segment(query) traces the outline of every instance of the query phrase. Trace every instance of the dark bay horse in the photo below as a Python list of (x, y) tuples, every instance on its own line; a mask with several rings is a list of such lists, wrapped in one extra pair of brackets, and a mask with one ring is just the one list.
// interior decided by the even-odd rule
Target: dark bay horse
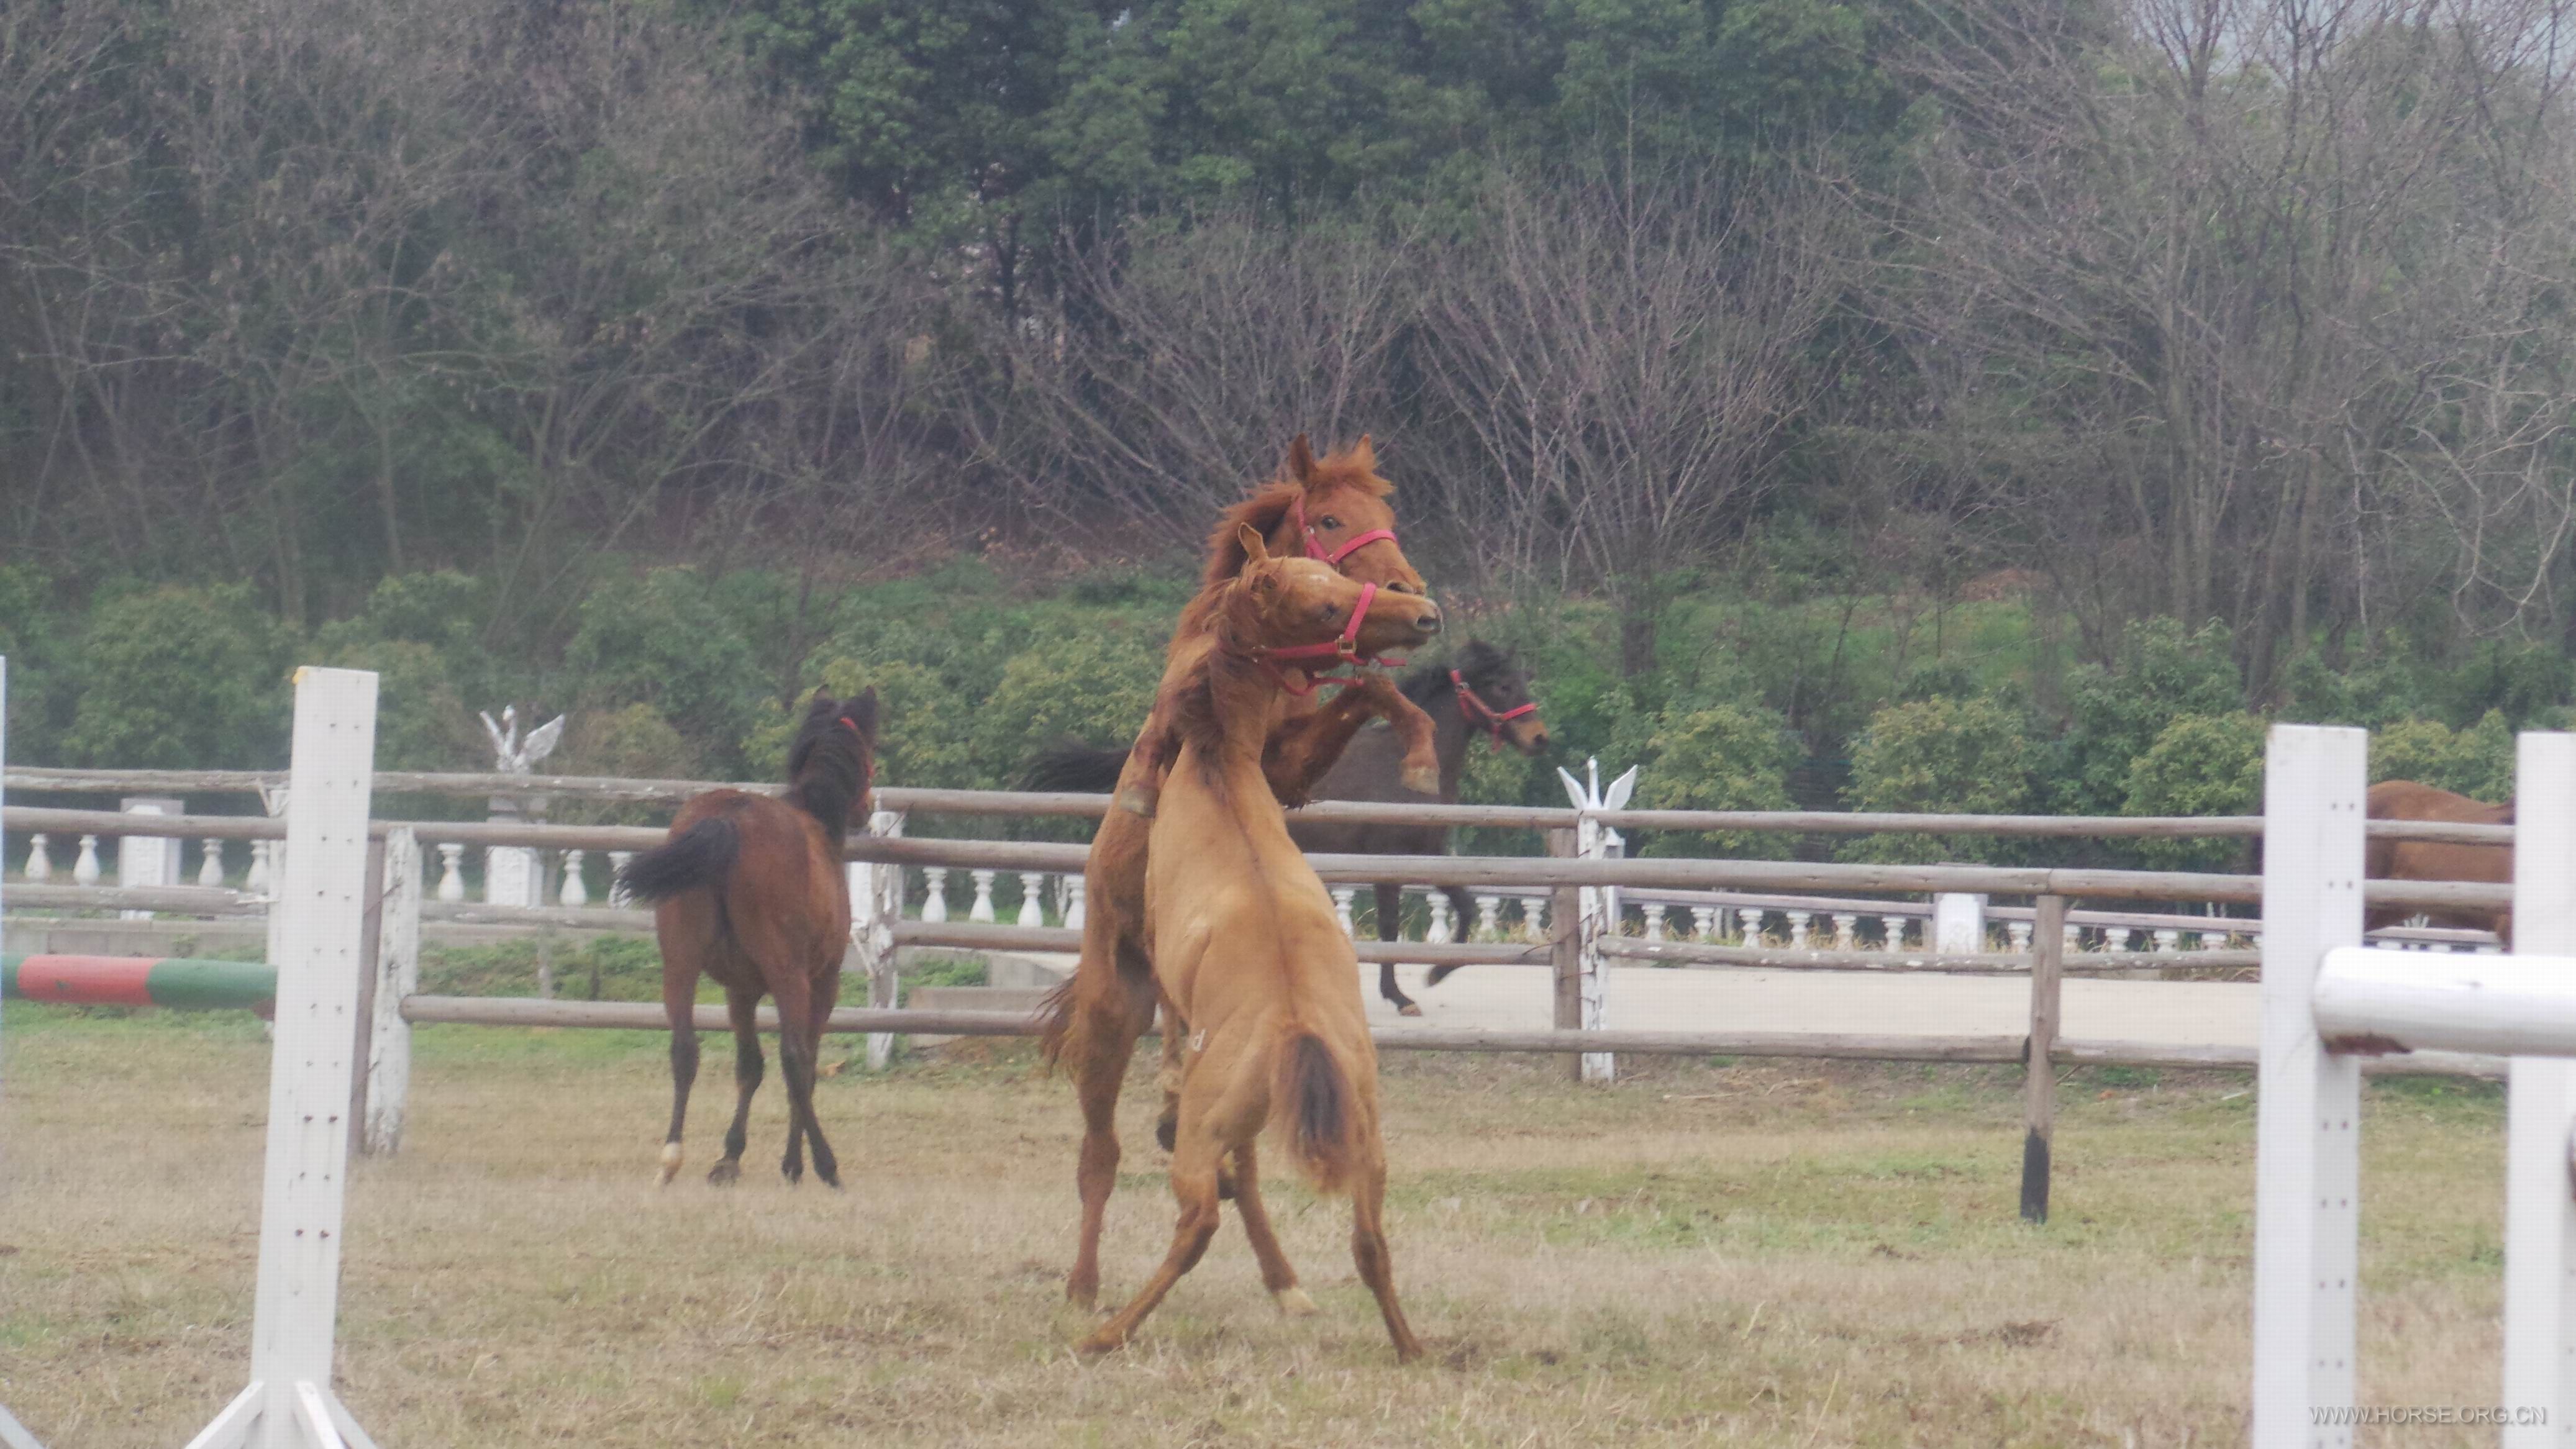
[(1155, 715), (1171, 720), (1169, 739), (1145, 742), (1170, 762), (1150, 831), (1144, 921), (1156, 983), (1188, 1045), (1178, 1056), (1178, 1123), (1169, 1176), (1180, 1211), (1167, 1257), (1130, 1303), (1080, 1343), (1086, 1353), (1118, 1348), (1205, 1252), (1217, 1229), (1228, 1166), (1234, 1199), (1273, 1299), (1292, 1316), (1315, 1311), (1272, 1232), (1259, 1190), (1255, 1144), (1267, 1121), (1281, 1118), (1287, 1152), (1320, 1191), (1351, 1194), (1353, 1261), (1375, 1298), (1400, 1362), (1422, 1354), (1398, 1302), (1382, 1215), (1387, 1165), (1379, 1125), (1376, 1061), (1357, 981), (1355, 956), (1324, 887), (1290, 838), (1264, 766), (1277, 699), (1294, 685), (1274, 661), (1318, 641), (1347, 619), (1354, 639), (1375, 631), (1380, 648), (1422, 641), (1439, 628), (1431, 602), (1358, 584), (1313, 558), (1268, 559), (1247, 527), (1250, 560), (1209, 610), (1212, 643), (1167, 681)]
[[(2366, 879), (2512, 883), (2514, 851), (2508, 846), (2370, 839), (2365, 846)], [(2510, 824), (2516, 819), (2513, 804), (2492, 805), (2413, 781), (2385, 781), (2370, 787), (2366, 796), (2366, 817), (2375, 820), (2402, 820), (2466, 824)], [(2370, 909), (2365, 915), (2365, 930), (2395, 925), (2422, 913), (2434, 924), (2456, 928), (2493, 930), (2510, 950), (2512, 938), (2512, 911), (2418, 911), (2411, 908), (2382, 906)]]
[[(1531, 697), (1528, 673), (1509, 652), (1482, 641), (1469, 641), (1447, 664), (1424, 665), (1405, 674), (1397, 688), (1433, 720), (1439, 779), (1436, 793), (1412, 789), (1403, 781), (1405, 743), (1392, 730), (1369, 728), (1356, 735), (1313, 789), (1318, 800), (1455, 804), (1468, 749), (1479, 736), (1532, 757), (1547, 753), (1551, 739)], [(1290, 818), (1290, 835), (1304, 851), (1323, 853), (1437, 855), (1448, 850), (1447, 827), (1298, 820)], [(1113, 788), (1128, 752), (1067, 743), (1041, 752), (1028, 767), (1028, 789), (1103, 792)], [(1402, 884), (1388, 881), (1374, 886), (1378, 935), (1383, 942), (1400, 939)], [(1381, 963), (1379, 993), (1405, 1016), (1421, 1016), (1421, 1008), (1401, 991), (1393, 963)], [(1477, 915), (1472, 896), (1462, 887), (1447, 887), (1462, 938)], [(1429, 973), (1427, 984), (1436, 985), (1457, 967), (1439, 965)]]
[(816, 696), (789, 751), (787, 789), (782, 799), (725, 788), (690, 798), (670, 826), (669, 842), (630, 861), (618, 878), (631, 899), (654, 902), (666, 1014), (670, 1024), (674, 1101), (659, 1176), (667, 1185), (682, 1164), (682, 1129), (700, 1055), (693, 1016), (700, 973), (723, 985), (736, 1044), (737, 1107), (709, 1182), (726, 1185), (738, 1179), (750, 1105), (763, 1076), (756, 1007), (764, 995), (775, 999), (779, 1015), (780, 1060), (790, 1096), (791, 1118), (782, 1172), (790, 1183), (801, 1181), (807, 1140), (821, 1181), (838, 1188), (836, 1160), (816, 1120), (812, 1099), (821, 1031), (835, 1004), (851, 911), (841, 853), (849, 822), (868, 811), (879, 702), (873, 688), (845, 701)]
[[(1447, 666), (1431, 665), (1408, 672), (1398, 688), (1434, 718), (1440, 783), (1436, 794), (1409, 789), (1401, 779), (1397, 742), (1388, 731), (1364, 730), (1317, 786), (1317, 799), (1405, 803), (1456, 804), (1469, 744), (1481, 734), (1498, 750), (1507, 744), (1526, 756), (1545, 755), (1551, 743), (1530, 693), (1528, 674), (1510, 653), (1481, 641), (1470, 641)], [(1447, 826), (1291, 820), (1290, 836), (1307, 852), (1437, 856), (1448, 851)], [(1400, 939), (1403, 884), (1383, 881), (1373, 886), (1378, 937), (1387, 943)], [(1404, 1016), (1420, 1016), (1422, 1009), (1400, 990), (1393, 962), (1381, 963), (1379, 991)], [(1464, 940), (1476, 917), (1474, 899), (1464, 887), (1442, 887), (1455, 912), (1457, 938)], [(1433, 966), (1425, 985), (1438, 985), (1456, 966)]]

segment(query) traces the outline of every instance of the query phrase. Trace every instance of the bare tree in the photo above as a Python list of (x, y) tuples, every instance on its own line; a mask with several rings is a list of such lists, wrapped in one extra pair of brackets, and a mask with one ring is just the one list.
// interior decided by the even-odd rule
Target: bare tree
[(1386, 233), (1367, 222), (1286, 230), (1256, 213), (1231, 211), (1193, 220), (1137, 217), (1102, 239), (1065, 242), (1059, 249), (1054, 308), (1012, 324), (998, 345), (1010, 368), (1009, 386), (990, 395), (972, 416), (981, 451), (1016, 481), (1029, 508), (1095, 523), (1136, 521), (1175, 542), (1196, 542), (1213, 513), (1241, 496), (1247, 478), (1262, 476), (1296, 432), (1342, 441), (1373, 430), (1397, 461), (1406, 456), (1390, 353), (1412, 317), (1407, 249), (1419, 232)]
[[(2565, 525), (2534, 516), (2539, 418), (2576, 401), (2564, 372), (2565, 335), (2541, 298), (2563, 275), (2564, 120), (2565, 6), (2552, 0), (2136, 0), (2104, 10), (1972, 0), (1909, 63), (1943, 111), (1912, 192), (1881, 208), (1903, 242), (1887, 254), (1878, 296), (1930, 348), (1961, 348), (1981, 360), (1967, 387), (2004, 393), (2017, 424), (1990, 435), (2047, 460), (2019, 501), (2095, 630), (2142, 609), (2234, 623), (2251, 688), (2263, 694), (2313, 634), (2317, 604), (2366, 617), (2375, 524), (2430, 513), (2458, 519), (2464, 581), (2502, 561), (2468, 518), (2501, 512), (2538, 524), (2554, 560)], [(2552, 569), (2528, 558), (2516, 567), (2535, 581)]]
[(1488, 575), (1552, 574), (1569, 585), (1600, 585), (1619, 609), (1622, 669), (1633, 675), (1656, 667), (1656, 628), (1685, 567), (1742, 524), (1772, 485), (1775, 447), (1812, 398), (1817, 375), (1808, 352), (1848, 273), (1840, 212), (1815, 190), (1788, 178), (1755, 183), (1713, 175), (1641, 178), (1608, 167), (1583, 175), (1500, 177), (1484, 197), (1473, 238), (1440, 252), (1425, 290), (1428, 390), (1473, 449), (1449, 465), (1477, 476), (1457, 483), (1450, 511), (1472, 518)]

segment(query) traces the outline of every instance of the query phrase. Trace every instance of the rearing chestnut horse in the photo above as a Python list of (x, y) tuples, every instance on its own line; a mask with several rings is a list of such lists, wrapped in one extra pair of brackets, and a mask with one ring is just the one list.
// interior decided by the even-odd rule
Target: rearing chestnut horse
[(737, 1107), (709, 1182), (722, 1185), (737, 1180), (752, 1098), (764, 1076), (756, 1009), (765, 994), (778, 1004), (781, 1065), (790, 1095), (791, 1117), (782, 1171), (790, 1183), (800, 1182), (809, 1139), (816, 1173), (828, 1185), (839, 1187), (836, 1160), (816, 1120), (812, 1099), (821, 1031), (837, 1000), (841, 963), (849, 935), (850, 907), (842, 851), (850, 819), (868, 810), (879, 703), (872, 688), (844, 702), (817, 695), (790, 749), (784, 799), (724, 788), (689, 799), (672, 822), (668, 843), (631, 860), (618, 878), (631, 899), (654, 902), (675, 1094), (659, 1177), (667, 1185), (682, 1164), (682, 1129), (700, 1055), (693, 1013), (700, 972), (723, 985), (736, 1044)]
[(1257, 535), (1245, 529), (1248, 562), (1239, 577), (1211, 591), (1210, 637), (1156, 708), (1171, 734), (1142, 746), (1170, 748), (1172, 762), (1151, 830), (1145, 917), (1155, 979), (1186, 1036), (1170, 1180), (1181, 1211), (1167, 1258), (1132, 1301), (1079, 1345), (1087, 1353), (1119, 1347), (1205, 1251), (1218, 1227), (1221, 1172), (1231, 1160), (1233, 1193), (1268, 1288), (1286, 1313), (1314, 1311), (1273, 1235), (1259, 1192), (1255, 1142), (1268, 1120), (1282, 1119), (1290, 1153), (1321, 1191), (1349, 1191), (1353, 1201), (1353, 1254), (1359, 1275), (1374, 1293), (1400, 1361), (1421, 1355), (1397, 1299), (1382, 1218), (1386, 1163), (1378, 1127), (1375, 1056), (1358, 988), (1355, 955), (1323, 886), (1292, 841), (1263, 765), (1277, 696), (1295, 685), (1276, 663), (1342, 627), (1344, 638), (1397, 648), (1436, 633), (1439, 613), (1430, 602), (1352, 583), (1313, 559), (1266, 559)]
[[(1143, 930), (1150, 819), (1169, 747), (1172, 687), (1209, 647), (1210, 612), (1221, 587), (1241, 573), (1256, 543), (1266, 555), (1303, 555), (1394, 596), (1423, 597), (1423, 584), (1396, 544), (1387, 497), (1393, 486), (1376, 474), (1374, 448), (1365, 436), (1349, 450), (1317, 460), (1302, 435), (1291, 444), (1282, 475), (1230, 510), (1211, 535), (1201, 594), (1184, 611), (1170, 648), (1162, 688), (1117, 787), (1117, 801), (1095, 834), (1086, 862), (1086, 924), (1076, 973), (1042, 1007), (1041, 1051), (1073, 1077), (1086, 1127), (1076, 1176), (1084, 1213), (1077, 1257), (1067, 1281), (1067, 1298), (1087, 1308), (1097, 1299), (1097, 1243), (1121, 1152), (1115, 1129), (1115, 1109), (1136, 1042), (1153, 1024), (1160, 996)], [(1427, 789), (1437, 780), (1433, 723), (1384, 679), (1354, 682), (1328, 703), (1315, 697), (1310, 673), (1292, 668), (1289, 675), (1307, 681), (1273, 693), (1261, 762), (1268, 789), (1284, 802), (1300, 803), (1366, 719), (1388, 716), (1407, 743), (1408, 771)]]
[[(1404, 780), (1403, 740), (1392, 731), (1364, 730), (1354, 739), (1311, 792), (1317, 800), (1455, 804), (1469, 747), (1478, 736), (1531, 757), (1547, 753), (1551, 738), (1531, 694), (1528, 673), (1508, 651), (1473, 639), (1446, 663), (1419, 667), (1405, 674), (1397, 689), (1436, 722), (1437, 792), (1420, 791)], [(1308, 853), (1438, 855), (1448, 849), (1448, 829), (1444, 827), (1290, 819), (1290, 836)], [(1030, 789), (1093, 792), (1112, 790), (1127, 761), (1127, 752), (1068, 743), (1045, 750), (1033, 760), (1025, 778)], [(1374, 885), (1378, 932), (1383, 941), (1399, 940), (1402, 884), (1387, 882)], [(1393, 962), (1381, 963), (1379, 994), (1405, 1016), (1421, 1016), (1421, 1008), (1401, 991)], [(1474, 901), (1464, 887), (1444, 888), (1464, 932), (1475, 916)], [(1438, 985), (1456, 966), (1432, 967), (1425, 985)]]

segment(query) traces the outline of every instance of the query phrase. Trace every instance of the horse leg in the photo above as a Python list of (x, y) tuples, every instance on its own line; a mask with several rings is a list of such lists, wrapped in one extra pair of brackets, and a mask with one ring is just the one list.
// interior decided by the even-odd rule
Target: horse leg
[(1181, 1210), (1168, 1255), (1134, 1300), (1076, 1346), (1079, 1353), (1096, 1354), (1123, 1346), (1143, 1319), (1155, 1308), (1179, 1278), (1196, 1265), (1212, 1239), (1219, 1223), (1218, 1169), (1225, 1152), (1202, 1112), (1186, 1112), (1171, 1169), (1171, 1183)]
[[(829, 971), (818, 974), (807, 997), (801, 1029), (795, 1033), (795, 1051), (791, 1056), (788, 1022), (782, 1009), (782, 1067), (787, 1076), (792, 1104), (788, 1165), (795, 1165), (798, 1127), (810, 1147), (815, 1174), (827, 1187), (840, 1188), (836, 1156), (822, 1133), (813, 1103), (821, 1034), (837, 1000), (838, 976), (836, 957)], [(788, 1171), (789, 1181), (795, 1181), (797, 1173)]]
[[(1445, 891), (1451, 903), (1454, 915), (1459, 924), (1455, 934), (1462, 942), (1469, 937), (1477, 916), (1476, 904), (1471, 894), (1462, 887), (1446, 887)], [(1436, 986), (1459, 967), (1455, 963), (1433, 965), (1426, 975), (1425, 986)]]
[(1278, 1242), (1258, 1189), (1257, 1138), (1235, 1148), (1232, 1154), (1234, 1196), (1248, 1238), (1261, 1270), (1264, 1284), (1284, 1314), (1293, 1317), (1309, 1316), (1318, 1311), (1314, 1301), (1299, 1285), (1297, 1275)]
[[(1373, 677), (1352, 682), (1334, 699), (1306, 715), (1282, 721), (1265, 742), (1263, 770), (1275, 796), (1289, 808), (1306, 802), (1360, 728), (1372, 718), (1396, 718), (1397, 710), (1410, 711), (1428, 724), (1428, 719), (1387, 681)], [(1415, 762), (1408, 756), (1408, 768)]]
[(1384, 1163), (1381, 1149), (1372, 1143), (1365, 1162), (1353, 1183), (1353, 1254), (1358, 1274), (1375, 1295), (1400, 1363), (1420, 1358), (1423, 1349), (1409, 1327), (1399, 1303), (1393, 1280), (1391, 1256), (1383, 1230)]
[(781, 1162), (781, 1173), (791, 1185), (800, 1184), (805, 1170), (805, 1141), (813, 1141), (817, 1173), (829, 1185), (838, 1187), (836, 1166), (816, 1120), (812, 1102), (816, 1071), (817, 1026), (813, 985), (804, 977), (783, 978), (771, 984), (780, 1015), (779, 1038), (782, 1070), (790, 1101), (790, 1118), (786, 1149)]
[[(1382, 942), (1394, 942), (1401, 939), (1402, 886), (1397, 884), (1379, 883), (1373, 886), (1378, 934)], [(1379, 990), (1383, 998), (1395, 1005), (1402, 1016), (1418, 1017), (1423, 1014), (1420, 1007), (1402, 992), (1398, 984), (1395, 963), (1389, 961), (1381, 963)]]
[(694, 1023), (695, 992), (699, 972), (696, 961), (683, 943), (669, 938), (678, 933), (675, 922), (669, 935), (656, 931), (663, 938), (664, 972), (664, 1005), (672, 1036), (669, 1051), (673, 1083), (673, 1104), (665, 1143), (660, 1154), (659, 1183), (668, 1185), (683, 1161), (682, 1141), (687, 1105), (700, 1062), (700, 1047)]
[(709, 1170), (708, 1181), (715, 1185), (730, 1185), (739, 1178), (740, 1159), (747, 1145), (747, 1120), (752, 1100), (763, 1078), (764, 1062), (758, 1038), (756, 1010), (759, 997), (754, 991), (728, 987), (728, 1009), (737, 1049), (736, 1074), (738, 1097), (735, 1112), (724, 1139), (724, 1157)]
[[(1153, 1022), (1156, 994), (1150, 971), (1140, 964), (1137, 973), (1120, 972), (1105, 988), (1089, 997), (1077, 997), (1075, 1010), (1085, 1018), (1074, 1025), (1071, 1036), (1082, 1048), (1072, 1067), (1085, 1127), (1076, 1174), (1082, 1214), (1076, 1260), (1067, 1278), (1067, 1300), (1087, 1310), (1096, 1303), (1099, 1279), (1098, 1244), (1121, 1153), (1115, 1126), (1115, 1109), (1136, 1041)], [(1119, 960), (1115, 926), (1095, 915), (1085, 945), (1098, 949), (1103, 963)]]

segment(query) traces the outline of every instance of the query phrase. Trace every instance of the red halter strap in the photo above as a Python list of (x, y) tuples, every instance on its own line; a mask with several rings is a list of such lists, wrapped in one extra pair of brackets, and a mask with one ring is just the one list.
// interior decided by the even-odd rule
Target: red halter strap
[(1308, 557), (1339, 567), (1344, 559), (1366, 545), (1379, 541), (1395, 542), (1396, 536), (1391, 529), (1381, 529), (1367, 531), (1345, 541), (1338, 549), (1328, 550), (1323, 546), (1314, 528), (1306, 523), (1302, 495), (1292, 503), (1293, 520), (1303, 539)]
[[(1253, 654), (1292, 695), (1307, 696), (1327, 682), (1346, 682), (1325, 672), (1341, 666), (1360, 663), (1356, 642), (1366, 616), (1381, 586), (1364, 582), (1359, 599), (1338, 638), (1326, 643), (1260, 649)], [(1328, 658), (1336, 662), (1319, 670), (1302, 665), (1298, 666), (1308, 679), (1303, 687), (1290, 683), (1279, 663)]]
[(1481, 727), (1489, 733), (1495, 749), (1499, 751), (1504, 745), (1503, 723), (1519, 716), (1536, 713), (1538, 706), (1534, 700), (1499, 713), (1490, 708), (1466, 683), (1460, 671), (1452, 669), (1449, 673), (1464, 718), (1471, 728)]

